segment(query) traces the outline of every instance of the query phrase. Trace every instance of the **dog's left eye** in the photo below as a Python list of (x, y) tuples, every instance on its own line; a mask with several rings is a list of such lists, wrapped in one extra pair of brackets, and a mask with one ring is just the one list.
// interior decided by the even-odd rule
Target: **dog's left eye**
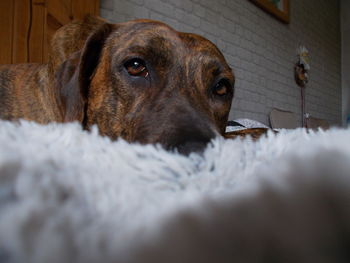
[(214, 86), (213, 91), (214, 95), (220, 96), (221, 97), (226, 95), (230, 92), (231, 88), (231, 86), (227, 79), (222, 79)]
[(137, 76), (147, 78), (149, 74), (149, 73), (145, 64), (145, 62), (141, 59), (137, 58), (127, 61), (124, 65), (129, 75), (133, 76)]

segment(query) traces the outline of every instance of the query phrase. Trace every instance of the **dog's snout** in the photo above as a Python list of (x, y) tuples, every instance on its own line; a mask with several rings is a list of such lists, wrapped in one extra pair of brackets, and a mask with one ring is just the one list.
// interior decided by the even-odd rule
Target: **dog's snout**
[(191, 153), (201, 153), (205, 150), (207, 146), (210, 141), (186, 141), (186, 142), (177, 146), (176, 145), (176, 150), (180, 153), (184, 155), (188, 155)]
[[(188, 155), (193, 152), (200, 153), (204, 151), (213, 138), (219, 135), (219, 131), (213, 121), (208, 116), (209, 114), (199, 108), (198, 105), (192, 103), (184, 96), (181, 101), (177, 95), (175, 102), (170, 100), (168, 104), (163, 107), (163, 112), (169, 112), (163, 117), (161, 114), (157, 121), (159, 123), (157, 135), (152, 142), (161, 143), (165, 149), (172, 151), (176, 151), (184, 155)], [(164, 120), (160, 124), (159, 120)]]
[(191, 153), (202, 153), (206, 148), (212, 139), (216, 137), (216, 133), (208, 127), (204, 129), (194, 129), (190, 130), (186, 129), (180, 129), (176, 132), (174, 137), (170, 139), (171, 144), (169, 148), (177, 151), (181, 154), (185, 155), (189, 155)]

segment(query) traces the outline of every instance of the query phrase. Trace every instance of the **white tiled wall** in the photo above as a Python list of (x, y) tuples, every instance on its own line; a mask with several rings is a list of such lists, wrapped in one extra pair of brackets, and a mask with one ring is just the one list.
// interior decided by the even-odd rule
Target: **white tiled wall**
[(293, 65), (296, 59), (296, 49), (300, 43), (304, 45), (309, 49), (311, 57), (310, 81), (307, 87), (306, 98), (306, 109), (312, 116), (325, 119), (331, 123), (340, 124), (341, 120), (341, 54), (339, 0), (291, 0), (291, 23), (287, 25), (280, 22), (246, 0), (101, 0), (101, 16), (113, 22), (120, 22), (140, 18), (146, 18), (160, 20), (180, 31), (191, 32), (203, 35), (218, 45), (233, 69), (237, 79), (235, 96), (230, 114), (230, 119), (243, 118), (251, 118), (267, 124), (269, 111), (274, 107), (295, 112), (300, 116), (300, 90), (294, 82)]

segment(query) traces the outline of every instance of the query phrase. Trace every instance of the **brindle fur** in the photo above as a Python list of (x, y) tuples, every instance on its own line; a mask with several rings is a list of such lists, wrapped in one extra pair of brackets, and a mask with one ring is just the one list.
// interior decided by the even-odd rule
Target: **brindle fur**
[[(8, 120), (23, 119), (32, 120), (40, 123), (80, 121), (86, 130), (96, 123), (101, 134), (113, 138), (122, 137), (127, 140), (143, 143), (160, 143), (167, 149), (177, 148), (186, 152), (202, 148), (214, 137), (224, 132), (233, 96), (233, 90), (224, 98), (215, 97), (212, 93), (212, 89), (218, 79), (225, 78), (234, 86), (234, 77), (231, 69), (216, 46), (206, 39), (194, 34), (178, 32), (160, 22), (149, 20), (137, 20), (119, 24), (110, 24), (101, 19), (88, 16), (82, 21), (76, 21), (63, 27), (54, 35), (51, 45), (50, 59), (48, 64), (0, 65), (0, 117)], [(149, 81), (129, 76), (124, 67), (125, 61), (133, 57), (140, 57), (146, 61), (150, 76)]]

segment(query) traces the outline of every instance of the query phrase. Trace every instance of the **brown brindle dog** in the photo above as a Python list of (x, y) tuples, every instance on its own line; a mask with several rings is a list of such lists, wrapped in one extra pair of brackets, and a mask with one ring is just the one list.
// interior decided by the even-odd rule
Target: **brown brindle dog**
[(177, 149), (183, 153), (202, 150), (211, 139), (220, 134), (224, 134), (233, 95), (234, 77), (231, 69), (226, 62), (222, 54), (215, 45), (203, 37), (193, 34), (179, 32), (160, 22), (149, 20), (139, 20), (118, 24), (110, 24), (101, 19), (88, 16), (82, 21), (77, 21), (67, 25), (58, 30), (52, 40), (49, 64), (24, 64), (0, 66), (0, 118), (10, 120), (23, 118), (41, 123), (80, 121), (86, 130), (96, 123), (100, 133), (114, 139), (121, 137), (129, 141), (136, 141), (142, 143), (160, 143), (167, 149)]

